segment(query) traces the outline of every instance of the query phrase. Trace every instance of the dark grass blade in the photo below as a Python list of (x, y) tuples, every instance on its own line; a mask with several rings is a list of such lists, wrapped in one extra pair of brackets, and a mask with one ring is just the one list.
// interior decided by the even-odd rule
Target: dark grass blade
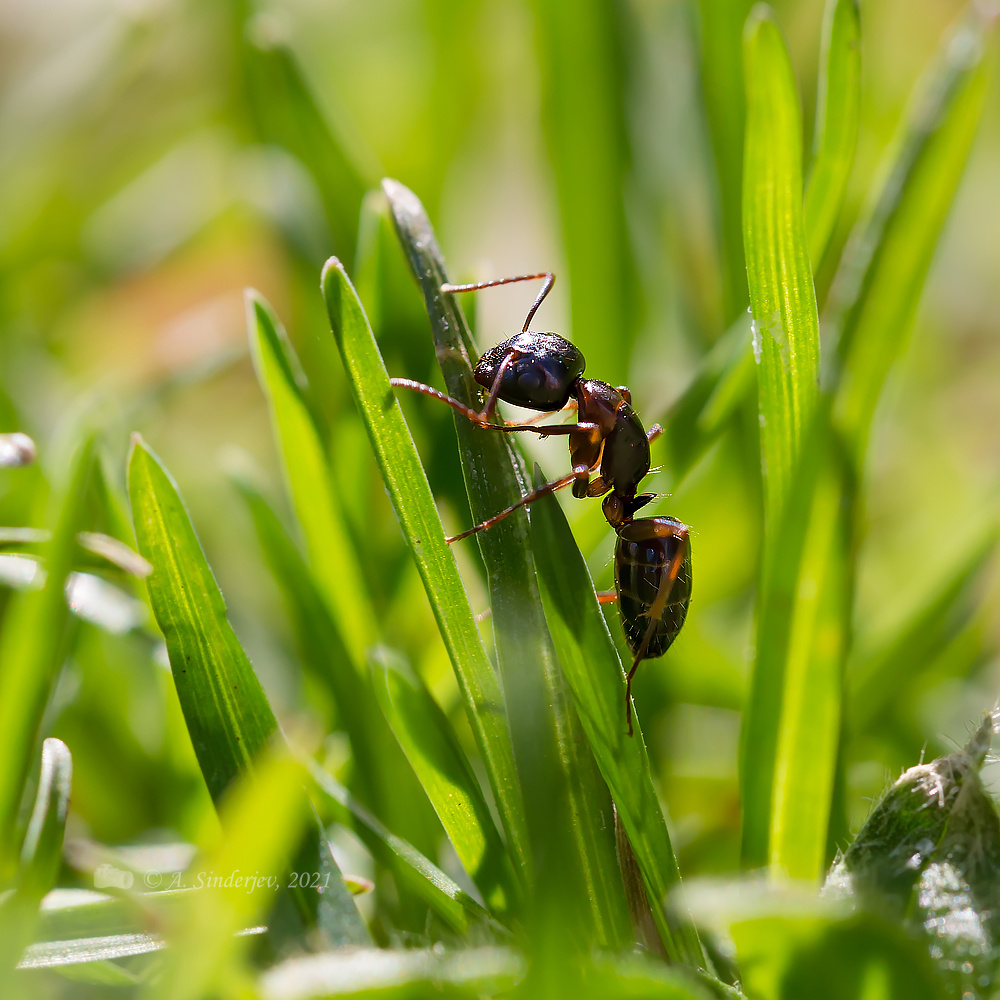
[(395, 512), (409, 544), (465, 700), (468, 717), (502, 821), (512, 859), (521, 867), (527, 863), (528, 847), (524, 813), (499, 684), (484, 647), (454, 559), (448, 547), (430, 488), (391, 386), (377, 346), (357, 296), (339, 261), (331, 260), (323, 271), (322, 286), (334, 335), (342, 355), (349, 382), (370, 439)]
[(857, 0), (828, 0), (824, 21), (812, 162), (805, 194), (805, 223), (808, 236), (810, 257), (814, 270), (819, 268), (827, 249), (843, 202), (854, 161), (859, 127), (861, 82), (860, 13)]
[(380, 650), (373, 658), (371, 664), (376, 694), (384, 715), (435, 809), (464, 868), (478, 889), (491, 912), (503, 920), (520, 909), (521, 886), (470, 765), (447, 718), (417, 675), (403, 661)]
[[(645, 883), (654, 917), (669, 960), (704, 967), (706, 962), (695, 930), (686, 914), (675, 914), (667, 902), (668, 893), (681, 882), (669, 835), (652, 780), (647, 752), (636, 712), (634, 737), (628, 737), (625, 716), (625, 688), (623, 668), (597, 601), (591, 577), (556, 499), (551, 495), (533, 505), (531, 528), (548, 624), (583, 727), (627, 833)], [(670, 669), (668, 662), (647, 662), (641, 669)], [(536, 481), (543, 481), (536, 469)]]
[[(253, 770), (254, 763), (277, 733), (277, 722), (254, 670), (228, 620), (225, 603), (173, 480), (137, 434), (129, 458), (128, 481), (137, 541), (142, 554), (155, 568), (146, 582), (154, 615), (165, 640), (177, 693), (200, 768), (217, 809), (233, 780)], [(292, 889), (293, 904), (307, 924), (317, 922), (334, 942), (360, 942), (368, 940), (368, 933), (338, 876), (326, 898)], [(301, 856), (308, 870), (337, 871), (324, 836), (319, 830), (305, 838)]]
[[(575, 717), (544, 619), (533, 558), (527, 544), (527, 513), (522, 509), (493, 528), (477, 535), (488, 576), (499, 667), (532, 850), (532, 880), (536, 885), (535, 906), (541, 930), (552, 932), (561, 920), (563, 940), (573, 938), (573, 929), (596, 940), (617, 943), (627, 934), (620, 884), (616, 896), (606, 896), (603, 869), (614, 864), (612, 824), (599, 825), (607, 792)], [(406, 258), (422, 290), (448, 394), (472, 406), (479, 397), (469, 360), (473, 348), (468, 327), (454, 297), (441, 294), (440, 285), (449, 279), (431, 225), (417, 197), (396, 181), (383, 182)], [(503, 435), (482, 431), (459, 417), (456, 426), (473, 518), (482, 520), (520, 498), (527, 491), (523, 469)], [(558, 869), (541, 859), (557, 856), (561, 859)]]
[(82, 527), (94, 457), (94, 439), (88, 435), (78, 446), (67, 479), (54, 493), (55, 525), (51, 539), (43, 549), (47, 573), (44, 587), (36, 591), (26, 591), (15, 596), (5, 612), (0, 639), (0, 766), (0, 885), (12, 874), (18, 849), (17, 818), (25, 784), (35, 754), (43, 715), (65, 654), (63, 639), (69, 616), (64, 590), (76, 555), (76, 535)]

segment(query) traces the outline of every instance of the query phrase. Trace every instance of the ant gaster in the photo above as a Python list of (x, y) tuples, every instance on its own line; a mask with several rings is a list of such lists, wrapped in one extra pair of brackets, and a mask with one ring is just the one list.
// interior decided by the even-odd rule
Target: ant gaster
[[(663, 431), (657, 424), (647, 433), (631, 405), (630, 389), (583, 377), (586, 361), (578, 348), (557, 334), (528, 331), (532, 318), (555, 282), (554, 274), (545, 272), (469, 284), (440, 286), (443, 293), (469, 292), (527, 280), (543, 279), (543, 285), (527, 315), (521, 332), (483, 353), (474, 371), (475, 380), (489, 392), (483, 409), (479, 412), (427, 385), (407, 379), (391, 378), (393, 386), (409, 388), (441, 400), (481, 428), (504, 432), (533, 432), (541, 436), (567, 435), (573, 471), (534, 490), (503, 511), (448, 540), (452, 543), (493, 525), (534, 500), (571, 484), (576, 498), (603, 497), (603, 513), (618, 535), (614, 560), (616, 593), (606, 598), (618, 601), (623, 628), (634, 658), (626, 683), (626, 710), (629, 736), (633, 731), (631, 715), (631, 680), (641, 660), (661, 656), (675, 639), (684, 623), (691, 595), (691, 564), (688, 528), (674, 517), (633, 518), (636, 512), (656, 498), (656, 494), (636, 492), (650, 468), (650, 442)], [(576, 424), (492, 423), (497, 400), (547, 413), (559, 411), (573, 401), (577, 410)]]

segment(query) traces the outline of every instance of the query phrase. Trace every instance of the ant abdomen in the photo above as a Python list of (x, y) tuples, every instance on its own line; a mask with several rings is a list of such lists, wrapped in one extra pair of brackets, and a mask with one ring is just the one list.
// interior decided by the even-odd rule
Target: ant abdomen
[[(616, 591), (624, 633), (633, 654), (638, 654), (644, 641), (643, 658), (656, 658), (663, 655), (677, 637), (685, 621), (691, 596), (692, 574), (689, 534), (686, 525), (672, 517), (662, 516), (634, 520), (619, 527), (614, 562)], [(676, 574), (672, 584), (666, 583), (671, 574)], [(650, 621), (656, 622), (650, 632)]]

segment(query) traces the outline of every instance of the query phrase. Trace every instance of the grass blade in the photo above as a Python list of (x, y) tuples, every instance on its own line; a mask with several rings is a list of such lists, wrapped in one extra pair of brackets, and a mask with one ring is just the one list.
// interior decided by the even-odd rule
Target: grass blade
[(52, 539), (43, 550), (47, 569), (46, 582), (42, 588), (17, 594), (5, 613), (0, 640), (0, 760), (4, 761), (0, 771), (0, 884), (7, 879), (16, 865), (18, 811), (35, 752), (44, 710), (56, 681), (63, 653), (63, 637), (69, 615), (64, 589), (75, 559), (76, 533), (80, 530), (94, 461), (94, 438), (86, 437), (77, 449), (69, 475), (55, 499), (56, 515)]
[[(802, 472), (797, 500), (801, 507), (801, 523), (786, 508), (805, 436), (809, 433), (818, 398), (818, 314), (805, 237), (802, 207), (800, 112), (793, 71), (780, 31), (768, 7), (758, 4), (746, 24), (745, 43), (748, 114), (744, 170), (744, 230), (754, 328), (754, 351), (758, 366), (761, 451), (765, 502), (765, 545), (756, 660), (744, 726), (742, 752), (743, 820), (743, 854), (745, 863), (756, 866), (768, 861), (778, 734), (784, 724), (782, 712), (791, 712), (786, 721), (798, 731), (800, 703), (786, 706), (786, 657), (794, 603), (790, 604), (812, 504), (812, 485), (819, 470)], [(804, 759), (797, 766), (811, 768), (812, 762)]]
[(341, 353), (350, 386), (365, 425), (391, 501), (415, 561), (448, 652), (466, 704), (468, 716), (506, 834), (509, 848), (519, 867), (527, 864), (528, 848), (524, 814), (499, 684), (482, 642), (455, 561), (446, 543), (443, 529), (424, 471), (392, 390), (374, 338), (354, 289), (339, 261), (331, 260), (323, 270), (322, 285), (333, 333)]
[[(141, 553), (155, 568), (146, 581), (154, 615), (165, 640), (177, 693), (200, 768), (217, 809), (232, 781), (251, 770), (277, 731), (277, 722), (258, 679), (228, 619), (225, 603), (175, 484), (154, 454), (136, 434), (129, 459), (128, 480), (136, 537)], [(355, 908), (348, 922), (338, 887), (328, 900), (308, 891), (292, 890), (293, 901), (307, 923), (318, 922), (333, 940), (367, 941), (367, 931)], [(307, 870), (336, 869), (325, 838), (318, 829), (314, 838), (307, 837), (301, 855)]]
[[(527, 544), (527, 513), (522, 509), (477, 537), (488, 575), (498, 662), (532, 850), (536, 913), (541, 934), (559, 932), (563, 942), (574, 925), (582, 935), (610, 943), (622, 940), (627, 932), (622, 905), (603, 896), (604, 881), (598, 874), (613, 858), (613, 830), (596, 822), (608, 795), (576, 721), (545, 622), (533, 559)], [(448, 279), (432, 227), (417, 197), (396, 181), (383, 182), (405, 255), (422, 290), (448, 394), (470, 406), (479, 398), (470, 363), (471, 335), (454, 297), (441, 294), (440, 287)], [(455, 421), (473, 518), (481, 520), (519, 499), (526, 491), (522, 466), (503, 435), (484, 433), (462, 418)], [(559, 855), (561, 866), (540, 865), (541, 858)]]
[(491, 911), (503, 919), (516, 912), (520, 894), (520, 886), (476, 779), (447, 718), (417, 676), (402, 662), (383, 651), (372, 660), (372, 671), (378, 700), (387, 721), (421, 782), (445, 829), (460, 860)]
[(362, 574), (341, 516), (322, 442), (298, 383), (298, 366), (286, 337), (272, 311), (256, 293), (247, 293), (247, 315), (251, 347), (258, 378), (270, 406), (275, 437), (281, 450), (286, 487), (302, 531), (310, 567), (331, 609), (358, 674), (364, 675), (366, 649), (374, 642), (377, 631), (374, 614), (366, 597)]
[(744, 168), (744, 234), (754, 331), (754, 349), (758, 364), (762, 464), (764, 472), (766, 521), (769, 530), (779, 516), (792, 479), (795, 464), (817, 400), (819, 343), (817, 306), (806, 244), (802, 211), (801, 126), (798, 97), (791, 63), (781, 33), (768, 6), (758, 3), (747, 23), (745, 42), (747, 101), (747, 129)]
[(535, 544), (547, 620), (583, 727), (635, 853), (651, 903), (652, 911), (669, 960), (704, 967), (705, 960), (696, 931), (686, 915), (675, 916), (666, 906), (667, 894), (681, 882), (664, 817), (654, 788), (644, 740), (636, 718), (634, 738), (627, 736), (624, 702), (624, 671), (597, 600), (590, 574), (555, 497), (550, 495), (534, 505), (532, 512), (532, 538)]
[(409, 843), (392, 833), (374, 816), (351, 796), (348, 790), (312, 761), (308, 759), (305, 764), (317, 788), (334, 805), (337, 821), (353, 830), (373, 854), (457, 933), (464, 934), (469, 930), (471, 920), (490, 922), (490, 914), (461, 887)]
[(856, 226), (831, 289), (831, 326), (839, 332), (838, 361), (840, 367), (836, 419), (860, 455), (864, 453), (871, 421), (889, 366), (903, 347), (937, 243), (981, 119), (988, 75), (984, 54), (984, 36), (990, 23), (985, 13), (972, 12), (945, 42), (935, 64), (927, 71), (895, 152), (887, 178), (872, 208)]
[[(628, 164), (628, 138), (625, 123), (625, 70), (620, 9), (601, 0), (578, 0), (571, 18), (560, 0), (534, 0), (533, 6), (541, 52), (543, 116), (559, 199), (564, 251), (569, 270), (572, 340), (583, 352), (591, 368), (612, 384), (621, 384), (629, 375), (626, 363), (637, 324), (636, 285), (622, 193)], [(536, 271), (552, 266), (540, 261)]]
[(805, 195), (805, 216), (810, 258), (814, 269), (819, 268), (829, 243), (845, 194), (856, 152), (860, 113), (861, 68), (860, 37), (860, 13), (857, 0), (828, 0), (824, 21), (814, 140), (813, 159)]

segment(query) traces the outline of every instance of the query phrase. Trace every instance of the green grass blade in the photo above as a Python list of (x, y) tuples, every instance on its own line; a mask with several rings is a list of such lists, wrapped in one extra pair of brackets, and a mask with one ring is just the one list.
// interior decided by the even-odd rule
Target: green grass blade
[(490, 923), (490, 914), (461, 887), (409, 843), (391, 832), (361, 804), (352, 797), (347, 789), (324, 771), (314, 761), (306, 760), (306, 766), (317, 788), (333, 804), (337, 821), (353, 830), (373, 854), (457, 933), (464, 934), (469, 930), (471, 919)]
[(718, 205), (723, 281), (723, 301), (725, 322), (732, 322), (745, 307), (747, 300), (747, 282), (741, 216), (741, 198), (745, 105), (741, 44), (743, 28), (750, 5), (749, 0), (699, 0), (700, 17), (701, 79), (708, 125), (711, 136), (719, 194)]
[(291, 348), (270, 308), (254, 292), (247, 295), (248, 330), (258, 379), (269, 403), (275, 435), (283, 457), (283, 470), (289, 495), (303, 534), (310, 567), (325, 596), (358, 673), (364, 674), (366, 649), (374, 642), (377, 631), (374, 614), (365, 594), (363, 577), (343, 520), (332, 485), (331, 472), (318, 431), (293, 373)]
[(814, 141), (813, 158), (805, 195), (805, 217), (810, 256), (814, 269), (819, 267), (827, 248), (843, 201), (855, 156), (859, 128), (861, 79), (860, 14), (857, 0), (828, 0), (824, 22)]
[(802, 442), (816, 404), (819, 354), (817, 307), (804, 230), (802, 210), (802, 145), (799, 101), (792, 67), (781, 33), (767, 5), (758, 4), (748, 20), (745, 37), (745, 63), (747, 98), (747, 128), (744, 164), (744, 238), (754, 329), (754, 349), (758, 365), (762, 463), (764, 472), (766, 521), (769, 528), (781, 514)]
[(859, 223), (849, 243), (831, 291), (831, 325), (839, 330), (838, 353), (842, 372), (835, 417), (861, 456), (864, 452), (871, 420), (888, 370), (904, 344), (933, 255), (979, 125), (987, 92), (988, 64), (984, 59), (984, 35), (989, 24), (986, 14), (972, 13), (943, 44), (941, 53), (920, 84), (919, 93), (895, 151), (888, 176), (872, 208)]
[(421, 577), (464, 698), (469, 719), (512, 854), (519, 866), (527, 864), (528, 848), (524, 811), (499, 684), (482, 642), (455, 561), (447, 545), (441, 522), (420, 460), (392, 390), (378, 348), (354, 289), (339, 261), (331, 260), (323, 270), (322, 285), (333, 333), (341, 353), (350, 386), (365, 425), (389, 496)]
[[(533, 0), (542, 69), (543, 118), (559, 201), (564, 251), (568, 267), (572, 339), (583, 352), (590, 368), (613, 385), (628, 380), (627, 360), (637, 324), (636, 287), (623, 193), (628, 162), (628, 137), (625, 120), (625, 69), (622, 33), (623, 10), (599, 0), (578, 0), (570, 18), (561, 0)], [(527, 270), (542, 270), (555, 265), (542, 261), (524, 265)]]
[(55, 884), (62, 862), (62, 852), (72, 779), (72, 757), (66, 745), (58, 739), (48, 737), (43, 744), (37, 794), (23, 844), (14, 890), (0, 901), (0, 977), (16, 964), (24, 949), (32, 939), (39, 916), (39, 906), (44, 896)]
[[(233, 780), (251, 770), (278, 729), (276, 719), (253, 668), (228, 620), (224, 598), (213, 575), (179, 493), (168, 472), (137, 434), (129, 458), (128, 481), (136, 537), (141, 553), (155, 568), (146, 581), (156, 622), (164, 636), (177, 693), (198, 762), (217, 809)], [(292, 889), (291, 894), (296, 909), (307, 924), (317, 922), (335, 942), (342, 931), (343, 916), (333, 896), (329, 901), (310, 893)], [(311, 868), (336, 869), (325, 838), (317, 831), (317, 837), (305, 839), (300, 858)], [(367, 932), (355, 910), (353, 926), (348, 927), (348, 940), (367, 940)]]
[(76, 551), (76, 536), (81, 527), (94, 458), (94, 440), (88, 436), (80, 444), (65, 482), (55, 495), (55, 526), (51, 540), (43, 550), (47, 572), (45, 585), (40, 589), (16, 594), (6, 611), (0, 633), (0, 760), (4, 761), (0, 771), (0, 885), (10, 875), (16, 862), (18, 811), (36, 748), (43, 715), (59, 672), (63, 649), (63, 638), (69, 614), (65, 597), (66, 581), (72, 569)]
[(384, 715), (423, 786), (445, 829), (460, 860), (491, 911), (502, 918), (516, 911), (520, 895), (520, 885), (473, 772), (446, 717), (422, 682), (403, 662), (382, 650), (371, 662), (376, 693)]
[[(625, 688), (623, 668), (597, 601), (590, 574), (555, 497), (549, 496), (533, 505), (531, 526), (547, 619), (584, 730), (626, 830), (645, 882), (653, 913), (669, 960), (704, 967), (705, 961), (697, 934), (686, 915), (673, 915), (666, 903), (668, 893), (679, 885), (680, 877), (664, 817), (654, 788), (646, 749), (637, 717), (634, 737), (628, 737), (625, 719)], [(660, 665), (647, 664), (645, 670)]]
[(137, 540), (141, 554), (154, 566), (154, 573), (146, 580), (156, 622), (165, 639), (178, 694), (196, 754), (213, 801), (218, 804), (231, 781), (251, 768), (253, 759), (263, 751), (278, 725), (254, 670), (228, 620), (225, 603), (174, 482), (144, 441), (135, 435), (128, 470), (128, 482)]
[[(607, 793), (575, 717), (544, 619), (532, 554), (528, 548), (527, 515), (523, 509), (477, 536), (489, 583), (498, 662), (531, 843), (540, 931), (550, 931), (563, 921), (563, 935), (572, 924), (592, 939), (612, 943), (622, 940), (627, 929), (618, 916), (622, 908), (602, 896), (604, 881), (598, 874), (613, 856), (613, 832), (609, 824), (595, 825)], [(443, 259), (427, 215), (416, 196), (396, 181), (383, 182), (406, 258), (422, 290), (448, 394), (472, 406), (480, 395), (470, 367), (471, 336), (455, 297), (441, 294), (440, 287), (447, 279)], [(473, 518), (481, 521), (519, 499), (525, 491), (523, 468), (504, 435), (485, 433), (459, 417), (456, 428)], [(561, 866), (539, 865), (540, 859), (559, 854)]]
[[(801, 129), (797, 91), (789, 57), (779, 29), (768, 7), (758, 4), (747, 23), (745, 43), (748, 112), (744, 172), (744, 229), (754, 327), (754, 351), (757, 362), (761, 449), (765, 503), (765, 549), (756, 659), (742, 737), (743, 851), (745, 863), (757, 866), (767, 862), (779, 733), (786, 723), (798, 731), (800, 720), (795, 713), (808, 707), (799, 703), (784, 706), (787, 645), (792, 623), (794, 585), (808, 521), (797, 522), (786, 506), (805, 437), (810, 429), (818, 398), (818, 316), (803, 224), (801, 168)], [(802, 475), (798, 501), (805, 520), (811, 511), (811, 481), (819, 471)], [(812, 761), (782, 761), (782, 766), (812, 768)]]

